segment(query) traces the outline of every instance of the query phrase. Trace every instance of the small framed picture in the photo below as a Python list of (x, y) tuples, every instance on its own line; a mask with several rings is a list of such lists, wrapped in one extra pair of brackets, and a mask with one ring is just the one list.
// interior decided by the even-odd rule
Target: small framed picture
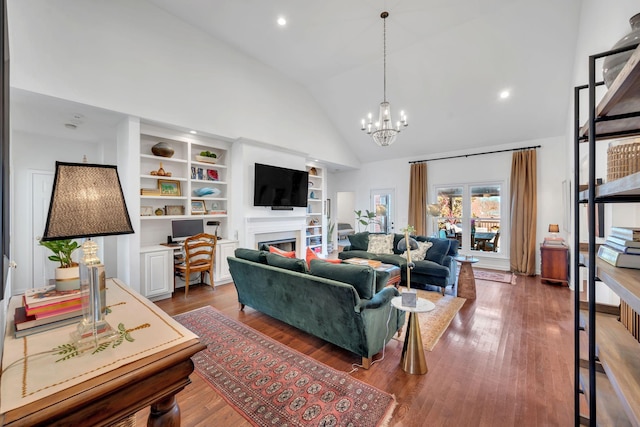
[(153, 207), (151, 206), (141, 206), (140, 211), (140, 215), (143, 216), (152, 216), (154, 211)]
[(158, 179), (158, 187), (160, 191), (160, 196), (181, 196), (180, 182), (176, 180), (170, 180)]
[(166, 205), (165, 207), (165, 211), (166, 215), (184, 215), (184, 206), (180, 205)]
[(206, 209), (204, 200), (192, 200), (191, 203), (191, 213), (194, 214), (204, 214), (206, 213)]

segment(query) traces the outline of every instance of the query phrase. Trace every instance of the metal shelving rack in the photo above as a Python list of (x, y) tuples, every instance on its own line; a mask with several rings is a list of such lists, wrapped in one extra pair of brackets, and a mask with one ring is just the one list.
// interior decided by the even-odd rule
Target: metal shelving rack
[[(636, 135), (640, 135), (640, 48), (636, 45), (600, 53), (589, 57), (589, 84), (574, 88), (574, 190), (574, 270), (575, 302), (574, 306), (575, 338), (575, 376), (574, 389), (575, 425), (594, 425), (609, 421), (619, 426), (621, 421), (640, 426), (640, 403), (637, 399), (637, 390), (640, 386), (640, 377), (632, 374), (629, 383), (623, 383), (621, 376), (639, 372), (640, 362), (624, 359), (616, 363), (606, 358), (621, 349), (606, 347), (607, 335), (619, 332), (615, 323), (596, 314), (595, 280), (603, 281), (635, 310), (640, 313), (640, 270), (617, 269), (597, 259), (595, 233), (596, 204), (640, 202), (640, 172), (596, 187), (596, 141)], [(629, 60), (600, 102), (596, 104), (596, 88), (604, 83), (596, 80), (596, 61), (603, 57), (635, 49)], [(586, 255), (580, 253), (580, 231), (579, 208), (583, 203), (587, 203), (588, 250)], [(587, 291), (588, 297), (586, 322), (581, 319), (580, 277), (578, 273), (580, 266), (588, 267)], [(588, 143), (588, 190), (580, 192), (580, 144)], [(581, 370), (585, 364), (580, 355), (580, 336), (585, 330), (587, 334), (588, 352), (586, 364), (588, 371), (588, 380), (583, 382)], [(584, 126), (580, 127), (580, 92), (588, 90), (589, 120)], [(589, 409), (588, 416), (583, 416), (580, 411), (582, 393), (586, 397)], [(605, 395), (614, 396), (605, 405), (599, 404)], [(618, 365), (628, 365), (629, 369), (621, 373)], [(598, 331), (598, 323), (602, 324), (602, 331)], [(632, 352), (636, 350), (631, 341)]]

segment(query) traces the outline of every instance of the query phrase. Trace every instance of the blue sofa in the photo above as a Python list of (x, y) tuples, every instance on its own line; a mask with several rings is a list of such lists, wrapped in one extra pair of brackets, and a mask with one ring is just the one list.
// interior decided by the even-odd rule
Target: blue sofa
[[(426, 290), (431, 290), (439, 288), (443, 295), (449, 286), (453, 295), (457, 295), (457, 262), (452, 258), (458, 255), (459, 242), (455, 240), (421, 236), (411, 236), (419, 242), (430, 242), (434, 245), (428, 249), (424, 260), (414, 261), (415, 266), (411, 271), (411, 287)], [(340, 259), (358, 258), (375, 259), (387, 264), (395, 265), (401, 268), (401, 277), (402, 283), (406, 284), (406, 258), (399, 256), (403, 252), (397, 249), (398, 243), (405, 235), (394, 233), (393, 246), (393, 254), (377, 254), (368, 252), (369, 235), (375, 233), (360, 232), (349, 236), (350, 245), (345, 247), (338, 255)]]

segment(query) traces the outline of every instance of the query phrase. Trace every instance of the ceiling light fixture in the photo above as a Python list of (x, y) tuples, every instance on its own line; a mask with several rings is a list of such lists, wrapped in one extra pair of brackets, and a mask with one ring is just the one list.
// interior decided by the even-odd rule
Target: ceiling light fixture
[(189, 131), (190, 134), (195, 134), (193, 135), (197, 134), (197, 131), (193, 130), (192, 130)]
[(505, 99), (509, 98), (510, 94), (510, 91), (508, 90), (504, 90), (500, 92), (499, 96), (501, 99)]
[(388, 11), (383, 11), (380, 16), (383, 20), (383, 102), (380, 103), (378, 121), (374, 123), (372, 121), (372, 113), (368, 113), (368, 123), (362, 118), (361, 125), (361, 129), (371, 136), (377, 145), (384, 147), (394, 143), (397, 135), (401, 130), (401, 126), (405, 127), (408, 126), (407, 118), (403, 110), (400, 113), (400, 120), (396, 121), (395, 128), (391, 120), (391, 107), (386, 98), (386, 19), (389, 15)]
[(282, 17), (278, 17), (277, 22), (279, 26), (285, 26), (287, 22), (285, 18), (281, 16)]

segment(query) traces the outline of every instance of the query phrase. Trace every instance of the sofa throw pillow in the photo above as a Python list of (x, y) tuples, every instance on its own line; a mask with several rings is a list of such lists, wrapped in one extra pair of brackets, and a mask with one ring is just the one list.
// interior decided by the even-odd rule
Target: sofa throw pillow
[(310, 273), (315, 276), (321, 277), (349, 284), (354, 287), (360, 298), (365, 299), (371, 299), (375, 294), (375, 270), (368, 266), (353, 265), (344, 263), (340, 264), (331, 264), (317, 260), (312, 260)]
[(306, 262), (301, 259), (285, 257), (274, 253), (270, 253), (266, 255), (267, 263), (268, 265), (302, 273), (308, 273)]
[[(411, 261), (414, 262), (424, 260), (428, 250), (434, 245), (430, 242), (418, 242), (418, 249), (411, 249)], [(407, 250), (400, 255), (401, 256), (407, 259)]]
[(269, 252), (272, 253), (288, 258), (295, 258), (295, 251), (284, 251), (278, 248), (273, 246), (269, 246)]
[(236, 258), (238, 258), (260, 263), (266, 264), (266, 256), (267, 252), (261, 250), (257, 250), (245, 248), (237, 248), (234, 253)]
[(330, 263), (339, 264), (342, 262), (340, 259), (326, 259), (318, 257), (317, 255), (311, 248), (307, 247), (306, 256), (306, 260), (308, 268), (310, 268), (311, 261), (315, 259), (328, 262)]
[(348, 236), (348, 238), (351, 246), (351, 250), (360, 250), (367, 251), (369, 238), (369, 232), (361, 232)]
[(433, 245), (427, 252), (425, 259), (436, 263), (442, 265), (443, 261), (449, 250), (451, 241), (449, 239), (431, 238), (427, 238)]
[(367, 252), (378, 254), (393, 254), (393, 244), (394, 234), (370, 234), (369, 237), (369, 244), (368, 242)]

